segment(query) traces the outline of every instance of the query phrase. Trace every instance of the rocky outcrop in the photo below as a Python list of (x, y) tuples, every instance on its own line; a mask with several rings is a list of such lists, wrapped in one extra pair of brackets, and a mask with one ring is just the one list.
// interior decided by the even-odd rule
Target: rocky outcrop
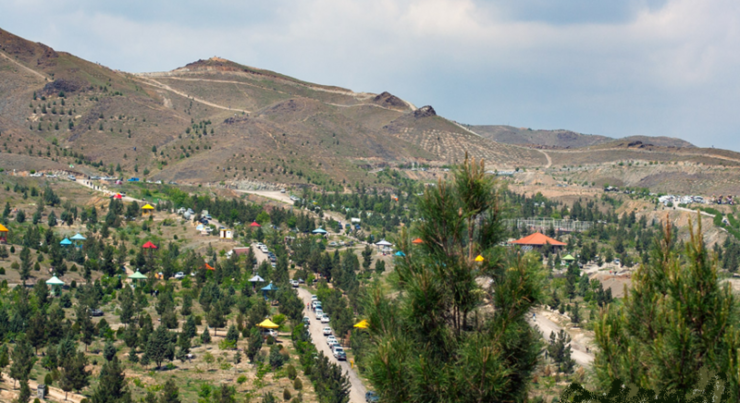
[(423, 118), (428, 117), (437, 116), (436, 112), (432, 106), (428, 105), (420, 108), (414, 111), (414, 117), (417, 118)]
[(380, 94), (373, 98), (372, 102), (379, 105), (390, 108), (400, 108), (405, 109), (409, 106), (402, 100), (386, 91)]

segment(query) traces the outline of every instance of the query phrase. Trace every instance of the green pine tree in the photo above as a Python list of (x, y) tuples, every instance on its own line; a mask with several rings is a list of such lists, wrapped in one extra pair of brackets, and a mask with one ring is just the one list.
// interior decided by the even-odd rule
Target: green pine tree
[[(490, 401), (522, 401), (527, 398), (528, 384), (540, 353), (539, 335), (527, 323), (526, 316), (533, 306), (543, 302), (543, 275), (539, 258), (534, 254), (515, 256), (498, 246), (504, 234), (500, 218), (502, 208), (494, 178), (486, 174), (484, 164), (467, 159), (454, 173), (454, 180), (427, 189), (418, 206), (420, 218), (413, 231), (424, 243), (411, 248), (409, 235), (403, 231), (397, 245), (409, 257), (396, 264), (394, 275), (398, 294), (391, 299), (378, 286), (370, 290), (366, 310), (372, 342), (365, 360), (370, 381), (385, 402), (435, 401), (473, 402)], [(484, 274), (493, 277), (493, 313), (489, 318), (477, 313), (486, 292), (475, 280)], [(479, 253), (486, 259), (480, 263), (474, 260)]]
[(595, 337), (598, 348), (594, 363), (594, 368), (601, 388), (608, 388), (616, 379), (655, 391), (664, 390), (677, 393), (679, 397), (692, 390), (699, 380), (701, 370), (714, 374), (726, 376), (725, 384), (726, 390), (735, 402), (740, 399), (740, 330), (737, 324), (740, 319), (740, 309), (728, 283), (719, 285), (717, 262), (705, 247), (701, 230), (701, 218), (697, 213), (698, 227), (695, 231), (690, 221), (690, 241), (686, 242), (683, 251), (678, 250), (670, 222), (664, 226), (662, 237), (655, 241), (648, 264), (641, 265), (632, 278), (632, 287), (619, 306), (609, 305), (601, 319), (595, 323)]

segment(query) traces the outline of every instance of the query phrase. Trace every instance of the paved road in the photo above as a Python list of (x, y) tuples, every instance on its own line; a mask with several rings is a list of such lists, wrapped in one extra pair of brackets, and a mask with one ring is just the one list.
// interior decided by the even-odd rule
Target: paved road
[(351, 384), (350, 396), (350, 402), (357, 403), (364, 403), (364, 397), (367, 390), (363, 384), (357, 372), (353, 369), (348, 361), (339, 361), (334, 358), (331, 351), (326, 343), (326, 336), (324, 336), (322, 330), (326, 325), (316, 320), (311, 310), (305, 308), (305, 304), (311, 303), (311, 293), (303, 288), (298, 288), (298, 296), (304, 301), (304, 315), (310, 317), (310, 324), (309, 328), (312, 339), (318, 351), (322, 351), (325, 355), (329, 357), (330, 361), (337, 363), (348, 376)]
[[(545, 340), (549, 340), (550, 333), (553, 332), (557, 334), (562, 328), (558, 325), (546, 317), (541, 310), (538, 310), (534, 322), (531, 317), (527, 320), (532, 326), (536, 325), (536, 328), (542, 333)], [(585, 347), (576, 342), (571, 342), (572, 354), (572, 358), (580, 365), (584, 367), (589, 367), (594, 359), (594, 354), (585, 352)]]

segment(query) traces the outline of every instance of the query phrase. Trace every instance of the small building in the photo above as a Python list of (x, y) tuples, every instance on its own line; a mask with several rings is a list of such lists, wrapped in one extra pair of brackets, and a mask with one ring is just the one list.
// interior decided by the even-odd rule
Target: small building
[(513, 245), (517, 245), (521, 246), (525, 249), (539, 249), (549, 244), (550, 245), (555, 248), (561, 248), (567, 245), (565, 243), (561, 242), (547, 236), (541, 233), (537, 232), (526, 237), (510, 242)]
[(233, 231), (230, 229), (220, 229), (219, 234), (219, 238), (223, 240), (233, 240)]

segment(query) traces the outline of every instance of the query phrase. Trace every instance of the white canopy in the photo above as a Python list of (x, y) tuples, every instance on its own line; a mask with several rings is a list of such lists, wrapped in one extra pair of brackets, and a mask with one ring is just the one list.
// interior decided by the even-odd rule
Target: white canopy
[(384, 239), (376, 243), (376, 245), (381, 246), (392, 246), (392, 244)]
[(254, 276), (247, 281), (251, 282), (264, 282), (265, 280), (258, 275), (256, 275)]

